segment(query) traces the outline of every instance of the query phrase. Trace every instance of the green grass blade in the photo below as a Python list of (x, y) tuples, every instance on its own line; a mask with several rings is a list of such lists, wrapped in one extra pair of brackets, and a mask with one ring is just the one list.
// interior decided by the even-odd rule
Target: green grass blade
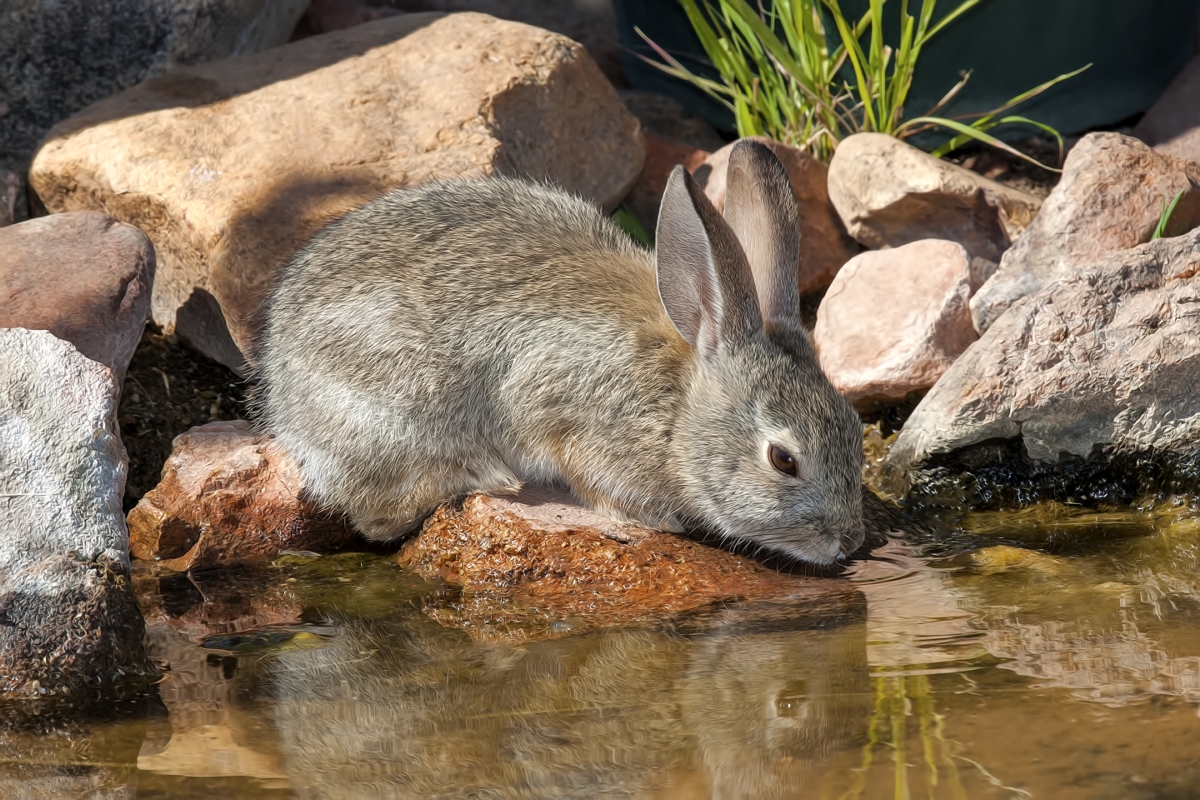
[(907, 121), (900, 127), (901, 131), (912, 125), (925, 124), (948, 128), (971, 139), (984, 143), (1002, 150), (1049, 171), (1060, 172), (1061, 170), (1045, 165), (1033, 158), (1024, 154), (1002, 141), (990, 135), (983, 131), (955, 120), (937, 117), (917, 117)]
[(934, 36), (949, 24), (975, 6), (981, 1), (979, 0), (966, 0), (940, 20), (930, 29), (924, 32), (921, 40), (922, 44), (930, 38)]
[(1163, 200), (1163, 205), (1158, 224), (1150, 240), (1155, 240), (1163, 238), (1165, 234), (1167, 225), (1177, 205), (1186, 192), (1186, 189), (1176, 194), (1169, 206)]
[(613, 214), (612, 219), (629, 235), (636, 241), (649, 249), (654, 249), (654, 239), (652, 235), (623, 203)]

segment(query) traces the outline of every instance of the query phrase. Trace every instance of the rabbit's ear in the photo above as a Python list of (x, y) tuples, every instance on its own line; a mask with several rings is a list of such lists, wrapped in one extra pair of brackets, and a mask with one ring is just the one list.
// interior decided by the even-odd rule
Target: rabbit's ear
[(762, 315), (767, 325), (799, 325), (799, 294), (798, 290), (799, 246), (798, 209), (789, 178), (783, 164), (767, 146), (751, 140), (743, 140), (734, 145), (728, 163), (725, 217), (740, 242), (750, 267)]
[(682, 166), (676, 166), (667, 183), (658, 219), (656, 259), (657, 281), (661, 301), (674, 326), (685, 340), (703, 351), (714, 351), (720, 343), (750, 336), (763, 327), (749, 266), (735, 234)]

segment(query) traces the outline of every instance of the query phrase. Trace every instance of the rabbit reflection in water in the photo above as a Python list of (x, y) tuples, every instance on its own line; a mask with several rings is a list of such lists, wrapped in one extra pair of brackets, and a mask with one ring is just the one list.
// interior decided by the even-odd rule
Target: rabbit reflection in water
[(553, 188), (510, 178), (439, 182), (387, 194), (328, 226), (285, 267), (270, 302), (259, 354), (260, 406), (267, 427), (300, 463), (310, 493), (349, 518), (371, 540), (392, 540), (416, 528), (440, 503), (470, 492), (512, 493), (525, 481), (566, 483), (579, 499), (607, 515), (666, 531), (705, 530), (774, 554), (826, 565), (855, 550), (863, 540), (860, 419), (823, 375), (799, 318), (797, 206), (785, 170), (769, 148), (743, 140), (730, 155), (724, 218), (680, 166), (670, 175), (659, 215), (656, 254), (643, 250), (593, 205)]

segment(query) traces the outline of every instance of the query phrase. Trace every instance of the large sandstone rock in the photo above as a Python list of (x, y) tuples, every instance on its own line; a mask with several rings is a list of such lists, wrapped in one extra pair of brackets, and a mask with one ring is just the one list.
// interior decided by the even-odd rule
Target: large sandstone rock
[(621, 69), (621, 47), (619, 41), (613, 0), (390, 0), (390, 4), (407, 11), (476, 12), (487, 14), (501, 19), (519, 22), (558, 33), (583, 45), (605, 75), (615, 82), (623, 81)]
[(13, 0), (5, 3), (0, 28), (0, 121), (0, 161), (24, 168), (40, 140), (50, 127), (86, 106), (178, 65), (192, 64), (270, 48), (286, 42), (309, 0), (60, 0), (50, 3), (39, 0)]
[(54, 129), (34, 162), (30, 182), (51, 211), (96, 208), (147, 230), (158, 252), (158, 273), (152, 306), (154, 320), (212, 357), (236, 369), (252, 343), (260, 310), (278, 268), (323, 224), (389, 189), (439, 178), (513, 174), (551, 180), (610, 209), (621, 200), (639, 173), (643, 152), (637, 124), (581, 46), (557, 34), (476, 14), (409, 14), (299, 41), (264, 53), (174, 71), (94, 106)]
[(1078, 267), (1050, 286), (1013, 304), (956, 362), (925, 397), (903, 428), (886, 462), (892, 470), (907, 471), (993, 440), (1019, 440), (1030, 459), (1054, 464), (1066, 456), (1134, 457), (1162, 461), (1191, 461), (1200, 450), (1200, 395), (1194, 388), (1200, 370), (1200, 230), (1183, 236), (1151, 242)]
[(731, 600), (768, 600), (835, 606), (845, 601), (847, 585), (834, 580), (786, 575), (752, 560), (675, 535), (622, 524), (580, 506), (563, 493), (529, 487), (514, 499), (472, 495), (459, 508), (443, 507), (427, 521), (421, 533), (402, 548), (399, 561), (428, 579), (442, 579), (462, 589), (461, 603), (425, 609), (433, 618), (482, 638), (526, 639), (560, 636), (597, 628), (628, 625), (709, 607)]
[(1155, 103), (1144, 115), (1133, 130), (1133, 135), (1163, 154), (1200, 162), (1200, 57), (1196, 57), (1184, 68)]
[(970, 261), (962, 245), (945, 240), (923, 240), (892, 249), (862, 253), (850, 261), (835, 277), (819, 308), (813, 336), (823, 369), (835, 387), (860, 411), (905, 400), (911, 393), (928, 390), (977, 336), (972, 325), (968, 305), (973, 286)]
[(1180, 190), (1185, 192), (1171, 217), (1166, 235), (1173, 236), (1200, 224), (1200, 164), (1156, 153), (1137, 139), (1108, 132), (1085, 135), (1067, 156), (1061, 180), (1045, 201), (1033, 224), (1000, 261), (999, 269), (971, 300), (972, 314), (977, 331), (984, 332), (1016, 299), (1033, 293), (1101, 257), (1148, 241), (1159, 221), (1164, 202), (1169, 203)]
[(149, 307), (155, 271), (154, 249), (146, 235), (136, 228), (95, 212), (75, 212), (37, 218), (0, 230), (0, 327), (45, 330), (72, 343), (82, 354), (113, 369), (119, 388), (142, 335)]
[[(788, 173), (799, 210), (800, 232), (800, 294), (804, 295), (827, 288), (841, 267), (854, 256), (859, 249), (848, 235), (837, 215), (828, 192), (828, 167), (807, 153), (765, 137), (749, 137), (768, 146), (782, 162)], [(724, 210), (728, 161), (733, 147), (733, 142), (710, 155), (703, 166), (696, 168), (695, 175), (705, 188), (705, 192), (719, 212)]]
[(877, 133), (861, 133), (845, 138), (836, 149), (829, 168), (829, 196), (851, 236), (869, 248), (894, 247), (924, 239), (946, 239), (963, 245), (971, 256), (996, 262), (1031, 222), (1042, 203), (1038, 198), (995, 182), (952, 163), (935, 158), (891, 136)]
[(109, 688), (142, 679), (152, 671), (142, 644), (142, 621), (130, 589), (128, 543), (121, 505), (127, 463), (116, 425), (117, 384), (110, 369), (80, 354), (74, 347), (49, 332), (0, 328), (0, 621), (0, 694), (71, 693), (90, 687)]
[(173, 451), (163, 468), (162, 482), (139, 501), (128, 516), (132, 555), (179, 572), (261, 561), (287, 550), (306, 551), (333, 551), (359, 540), (345, 520), (323, 513), (302, 496), (302, 478), (295, 463), (272, 445), (271, 437), (255, 435), (246, 421), (239, 421), (202, 424), (175, 438)]

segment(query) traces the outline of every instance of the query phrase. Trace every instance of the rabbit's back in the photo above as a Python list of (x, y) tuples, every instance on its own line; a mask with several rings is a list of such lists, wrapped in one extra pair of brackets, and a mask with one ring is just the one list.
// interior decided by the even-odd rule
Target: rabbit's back
[[(653, 258), (588, 203), (550, 188), (505, 178), (473, 182), (446, 182), (390, 193), (327, 227), (285, 268), (270, 303), (259, 358), (264, 420), (284, 446), (300, 458), (313, 491), (321, 498), (346, 506), (349, 495), (407, 488), (432, 463), (460, 463), (471, 475), (471, 485), (490, 486), (536, 477), (560, 478), (551, 465), (570, 430), (605, 425), (626, 428), (629, 404), (670, 389), (672, 352), (683, 346), (658, 300)], [(645, 359), (647, 349), (668, 359)], [(658, 426), (658, 417), (635, 424)]]

